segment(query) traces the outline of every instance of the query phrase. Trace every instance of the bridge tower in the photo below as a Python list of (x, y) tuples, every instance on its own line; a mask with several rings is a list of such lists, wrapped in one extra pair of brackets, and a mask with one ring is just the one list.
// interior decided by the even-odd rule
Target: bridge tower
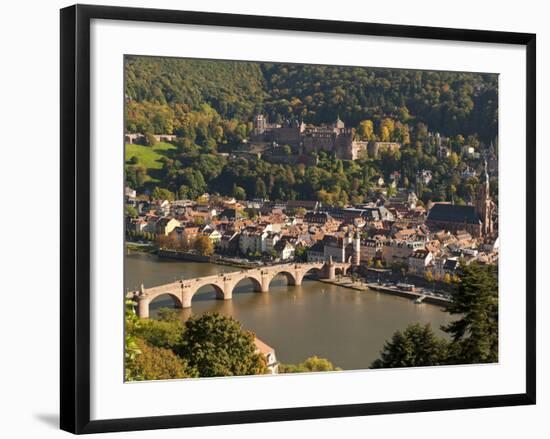
[(352, 265), (355, 266), (359, 266), (360, 264), (360, 235), (359, 230), (357, 230), (354, 236), (352, 243), (353, 254), (352, 257)]
[(329, 256), (328, 262), (325, 265), (325, 272), (326, 278), (330, 280), (334, 280), (336, 277), (336, 267), (333, 261), (332, 256)]

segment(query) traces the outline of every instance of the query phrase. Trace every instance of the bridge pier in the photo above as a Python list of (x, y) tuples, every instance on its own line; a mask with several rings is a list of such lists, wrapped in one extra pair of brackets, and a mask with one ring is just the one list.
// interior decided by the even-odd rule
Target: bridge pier
[(334, 280), (336, 277), (336, 268), (335, 266), (331, 264), (327, 264), (325, 267), (325, 274), (327, 279), (330, 280)]
[(181, 301), (182, 308), (191, 308), (191, 301), (193, 296), (194, 295), (188, 292), (182, 292), (182, 296)]
[(150, 302), (147, 298), (143, 297), (139, 297), (138, 300), (138, 306), (137, 313), (139, 318), (144, 319), (149, 318), (149, 308)]
[(260, 291), (261, 293), (265, 293), (269, 292), (269, 286), (271, 279), (266, 276), (267, 275), (262, 275), (261, 282), (261, 287)]

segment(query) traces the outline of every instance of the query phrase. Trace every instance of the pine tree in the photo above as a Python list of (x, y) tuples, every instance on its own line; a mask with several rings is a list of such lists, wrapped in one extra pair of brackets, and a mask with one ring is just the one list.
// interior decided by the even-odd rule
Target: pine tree
[(461, 318), (442, 328), (446, 332), (451, 335), (453, 348), (449, 362), (454, 363), (485, 363), (498, 361), (498, 281), (495, 267), (473, 263), (462, 268), (461, 279), (452, 303), (448, 307), (448, 312), (453, 315), (460, 315)]

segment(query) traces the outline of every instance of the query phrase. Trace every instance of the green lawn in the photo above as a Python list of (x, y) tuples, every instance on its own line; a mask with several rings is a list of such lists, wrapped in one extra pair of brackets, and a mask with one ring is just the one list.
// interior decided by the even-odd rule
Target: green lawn
[(162, 151), (167, 151), (175, 149), (175, 146), (171, 144), (162, 142), (159, 142), (152, 147), (134, 144), (126, 144), (125, 149), (125, 158), (127, 162), (131, 157), (136, 156), (138, 159), (138, 164), (144, 166), (149, 169), (162, 169), (162, 164), (160, 160), (164, 155)]

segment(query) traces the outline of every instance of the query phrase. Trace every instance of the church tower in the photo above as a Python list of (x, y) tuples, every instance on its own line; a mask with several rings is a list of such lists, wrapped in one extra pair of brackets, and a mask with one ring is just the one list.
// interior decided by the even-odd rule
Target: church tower
[(359, 266), (360, 264), (360, 234), (358, 230), (357, 230), (353, 239), (352, 244), (352, 265), (355, 266)]
[(475, 205), (476, 211), (482, 223), (482, 235), (485, 236), (493, 233), (492, 213), (492, 202), (490, 198), (489, 185), (489, 177), (487, 169), (487, 159), (484, 162), (484, 171), (480, 179), (480, 185), (479, 187)]
[(341, 130), (345, 128), (345, 124), (344, 123), (340, 118), (338, 114), (336, 121), (334, 123), (334, 128), (338, 130)]

